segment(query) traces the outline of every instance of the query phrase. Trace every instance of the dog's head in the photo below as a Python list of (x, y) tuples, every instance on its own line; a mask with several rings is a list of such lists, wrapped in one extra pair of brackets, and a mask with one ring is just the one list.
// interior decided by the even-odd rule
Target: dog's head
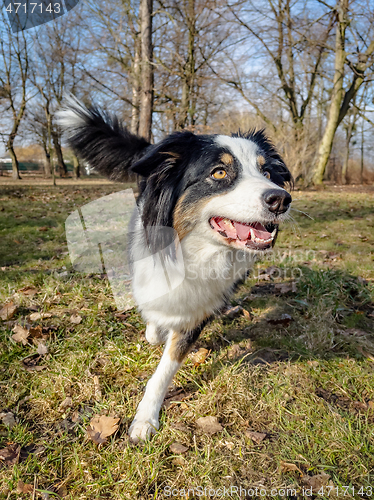
[(285, 187), (292, 184), (292, 177), (281, 157), (262, 130), (236, 134), (231, 137), (222, 135), (200, 136), (187, 132), (174, 133), (158, 144), (149, 148), (144, 156), (132, 166), (132, 170), (144, 177), (142, 188), (143, 220), (145, 226), (172, 227), (177, 231), (180, 240), (193, 231), (205, 232), (206, 237), (220, 244), (256, 252), (261, 252), (273, 246), (276, 238), (279, 223), (285, 219), (292, 200)]

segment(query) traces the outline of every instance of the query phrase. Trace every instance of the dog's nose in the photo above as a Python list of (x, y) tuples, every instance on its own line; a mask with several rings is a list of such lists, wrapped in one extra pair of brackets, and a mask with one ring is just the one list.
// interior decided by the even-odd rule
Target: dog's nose
[(278, 189), (273, 189), (265, 192), (263, 196), (264, 201), (267, 207), (272, 213), (281, 214), (287, 211), (292, 200), (291, 195), (287, 191)]

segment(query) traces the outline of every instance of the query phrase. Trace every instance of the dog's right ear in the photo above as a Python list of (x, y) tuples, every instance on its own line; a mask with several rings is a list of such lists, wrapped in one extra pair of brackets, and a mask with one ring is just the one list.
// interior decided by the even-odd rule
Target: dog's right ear
[(160, 142), (148, 148), (145, 153), (137, 162), (133, 163), (130, 170), (135, 173), (143, 177), (148, 177), (153, 174), (157, 175), (157, 171), (163, 177), (167, 172), (170, 176), (177, 165), (179, 166), (178, 170), (180, 171), (180, 163), (187, 163), (196, 146), (197, 136), (191, 132), (185, 131), (183, 132), (176, 132), (170, 135)]

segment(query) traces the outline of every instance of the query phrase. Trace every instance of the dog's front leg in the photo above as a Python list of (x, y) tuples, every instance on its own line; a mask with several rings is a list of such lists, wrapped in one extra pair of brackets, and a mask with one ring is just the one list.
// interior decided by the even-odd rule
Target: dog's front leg
[(186, 349), (181, 349), (181, 335), (170, 330), (168, 336), (163, 354), (159, 364), (155, 372), (147, 384), (144, 396), (137, 409), (136, 415), (129, 429), (129, 433), (131, 441), (136, 443), (140, 440), (145, 440), (158, 431), (159, 425), (159, 412), (167, 390), (180, 366), (186, 353)]

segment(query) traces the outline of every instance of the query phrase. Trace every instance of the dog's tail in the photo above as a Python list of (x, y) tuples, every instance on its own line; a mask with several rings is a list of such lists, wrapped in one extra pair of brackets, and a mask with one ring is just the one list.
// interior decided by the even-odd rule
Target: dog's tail
[(68, 144), (78, 156), (88, 163), (95, 171), (113, 180), (121, 181), (126, 178), (132, 164), (141, 158), (149, 144), (146, 140), (129, 132), (117, 118), (106, 113), (93, 106), (87, 108), (73, 96), (65, 96), (64, 106), (57, 113), (58, 124), (64, 129)]

